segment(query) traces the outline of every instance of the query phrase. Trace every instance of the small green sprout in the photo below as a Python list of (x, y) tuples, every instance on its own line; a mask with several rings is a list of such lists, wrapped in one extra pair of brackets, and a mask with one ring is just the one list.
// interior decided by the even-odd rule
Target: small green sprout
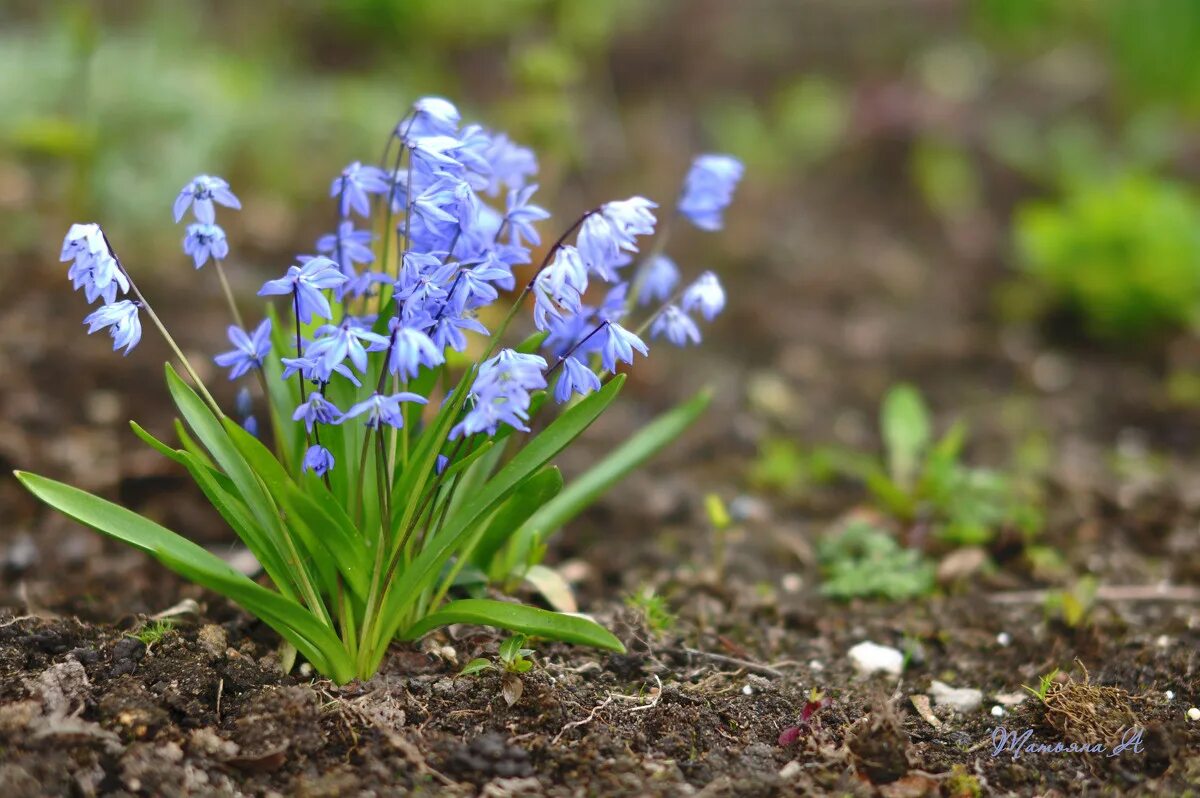
[(727, 551), (727, 532), (734, 523), (721, 497), (713, 492), (705, 496), (705, 510), (709, 521), (714, 531), (714, 547), (713, 558), (714, 568), (718, 581), (722, 578), (725, 570)]
[(460, 671), (460, 675), (474, 675), (490, 670), (500, 671), (502, 676), (501, 691), (508, 706), (513, 706), (523, 693), (523, 685), (520, 676), (532, 669), (534, 663), (529, 657), (534, 653), (534, 649), (524, 648), (529, 639), (523, 634), (518, 633), (507, 638), (500, 646), (496, 663), (486, 658), (474, 658)]
[(176, 627), (176, 621), (169, 619), (158, 619), (142, 625), (135, 631), (128, 633), (127, 636), (141, 641), (149, 651), (152, 646), (162, 641)]
[(818, 543), (817, 552), (823, 576), (822, 594), (840, 600), (864, 597), (874, 597), (897, 601), (928, 595), (935, 589), (935, 565), (917, 550), (903, 548), (889, 532), (865, 520), (853, 520), (836, 532), (826, 536)]
[(1049, 592), (1046, 598), (1043, 609), (1047, 618), (1058, 618), (1068, 629), (1077, 629), (1085, 624), (1095, 604), (1095, 599), (1098, 588), (1098, 580), (1090, 574), (1081, 577), (1068, 589)]
[(647, 629), (657, 637), (669, 632), (677, 624), (677, 617), (671, 611), (664, 597), (659, 594), (652, 588), (647, 587), (627, 597), (625, 601), (627, 606), (641, 613), (644, 619)]
[(1056, 667), (1048, 674), (1039, 677), (1039, 685), (1036, 689), (1027, 685), (1022, 685), (1023, 688), (1037, 698), (1040, 702), (1045, 703), (1046, 698), (1050, 688), (1060, 671), (1060, 669)]

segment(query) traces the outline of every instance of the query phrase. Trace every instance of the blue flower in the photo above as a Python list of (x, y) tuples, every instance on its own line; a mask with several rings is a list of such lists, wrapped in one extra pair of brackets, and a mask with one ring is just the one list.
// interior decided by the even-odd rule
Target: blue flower
[(321, 445), (314, 445), (308, 448), (303, 458), (302, 471), (310, 471), (320, 478), (335, 467), (335, 459), (330, 451)]
[(701, 343), (701, 336), (698, 326), (688, 315), (675, 305), (671, 304), (666, 306), (651, 325), (650, 331), (653, 338), (664, 336), (673, 344), (680, 347), (686, 346), (689, 342), (697, 344)]
[(89, 304), (102, 297), (104, 304), (113, 304), (118, 292), (127, 293), (130, 287), (128, 279), (117, 261), (110, 252), (101, 229), (94, 224), (73, 224), (65, 237), (60, 257), (61, 261), (74, 260), (67, 274), (75, 290), (84, 288)]
[(357, 387), (361, 387), (361, 383), (354, 375), (350, 368), (343, 364), (339, 364), (328, 370), (324, 359), (301, 356), (280, 358), (284, 368), (282, 379), (286, 380), (298, 372), (304, 380), (316, 383), (324, 383), (329, 382), (333, 373), (341, 374)]
[(138, 314), (138, 305), (129, 299), (105, 305), (87, 316), (84, 320), (90, 334), (107, 327), (112, 338), (114, 351), (124, 347), (126, 356), (137, 345), (141, 336), (141, 326)]
[(705, 319), (710, 322), (723, 310), (726, 299), (724, 291), (716, 275), (710, 271), (706, 271), (697, 280), (684, 291), (681, 303), (684, 310), (690, 311), (697, 307)]
[(463, 330), (475, 332), (485, 336), (490, 334), (488, 329), (473, 316), (466, 316), (444, 315), (435, 323), (430, 335), (436, 347), (442, 350), (449, 348), (459, 353), (466, 349), (467, 341)]
[(402, 376), (406, 379), (416, 377), (421, 366), (434, 367), (445, 362), (443, 352), (426, 333), (419, 329), (402, 325), (399, 319), (394, 318), (389, 322), (392, 329), (392, 342), (387, 367), (390, 374)]
[(341, 417), (341, 412), (335, 405), (327, 400), (320, 391), (313, 391), (308, 396), (305, 402), (296, 407), (292, 417), (293, 421), (304, 421), (307, 431), (311, 434), (315, 424), (337, 424)]
[(720, 230), (723, 225), (722, 213), (732, 200), (734, 191), (744, 172), (744, 167), (738, 159), (728, 155), (709, 154), (698, 156), (694, 161), (685, 179), (684, 188), (678, 206), (679, 212), (699, 228), (710, 231)]
[(562, 372), (555, 388), (555, 398), (558, 403), (565, 403), (574, 392), (582, 396), (599, 389), (601, 385), (599, 378), (592, 370), (574, 357), (567, 357), (562, 365)]
[(470, 392), (473, 407), (451, 431), (450, 439), (454, 440), (463, 435), (472, 435), (482, 432), (493, 436), (502, 422), (522, 431), (528, 431), (526, 424), (531, 398), (530, 391), (543, 389), (547, 385), (544, 374), (546, 363), (543, 357), (505, 349), (481, 365)]
[(519, 189), (512, 189), (508, 195), (504, 220), (509, 230), (511, 243), (517, 246), (523, 246), (526, 241), (535, 246), (540, 245), (541, 239), (533, 223), (550, 218), (550, 213), (541, 207), (529, 204), (530, 199), (537, 189), (537, 185), (532, 185)]
[(404, 421), (401, 403), (406, 402), (427, 403), (427, 399), (419, 394), (408, 392), (400, 392), (387, 396), (376, 393), (367, 399), (351, 407), (340, 420), (340, 422), (366, 414), (366, 427), (371, 428), (376, 428), (382, 423), (387, 424), (395, 428), (403, 428)]
[(290, 267), (285, 277), (269, 281), (258, 291), (259, 296), (295, 294), (296, 312), (301, 322), (306, 324), (311, 322), (314, 315), (328, 319), (332, 318), (332, 312), (328, 300), (321, 291), (334, 289), (346, 282), (347, 278), (330, 258), (320, 257), (313, 257), (300, 267), (294, 265)]
[(531, 149), (514, 144), (504, 133), (495, 133), (491, 138), (484, 155), (491, 168), (491, 174), (485, 191), (491, 196), (497, 196), (505, 185), (511, 190), (524, 188), (528, 178), (538, 173), (537, 157)]
[(397, 132), (403, 135), (406, 131), (409, 138), (414, 138), (437, 135), (452, 135), (457, 132), (462, 117), (454, 104), (444, 98), (429, 96), (417, 100), (413, 105), (413, 116), (409, 122), (401, 124)]
[(617, 279), (616, 269), (628, 263), (629, 259), (622, 253), (638, 251), (635, 237), (653, 233), (656, 220), (651, 210), (657, 207), (656, 203), (642, 197), (636, 196), (629, 199), (605, 203), (598, 212), (590, 214), (581, 226), (577, 239), (577, 245), (587, 268), (604, 280), (611, 282)]
[(643, 197), (635, 196), (626, 200), (609, 202), (603, 206), (602, 213), (614, 228), (621, 248), (627, 251), (636, 252), (635, 236), (653, 234), (656, 222), (652, 209), (657, 208), (657, 204)]
[(645, 356), (649, 354), (646, 344), (635, 334), (627, 330), (617, 323), (607, 322), (604, 330), (598, 333), (602, 340), (600, 347), (601, 361), (605, 369), (611, 372), (616, 372), (618, 362), (632, 364), (635, 350)]
[(384, 171), (374, 166), (364, 166), (361, 162), (355, 161), (346, 167), (339, 176), (333, 179), (330, 190), (330, 197), (340, 197), (339, 209), (342, 217), (348, 217), (351, 209), (362, 216), (368, 216), (370, 212), (369, 194), (385, 194), (390, 190), (391, 185)]
[(214, 202), (229, 208), (240, 209), (241, 205), (239, 200), (231, 191), (227, 182), (219, 177), (199, 175), (186, 185), (175, 199), (173, 211), (176, 223), (180, 221), (188, 208), (192, 207), (196, 219), (203, 224), (211, 224), (215, 221)]
[(669, 257), (660, 254), (649, 259), (643, 268), (638, 298), (639, 304), (646, 305), (656, 301), (664, 301), (671, 295), (680, 280), (680, 272), (677, 266)]
[(243, 417), (250, 416), (253, 412), (253, 400), (249, 389), (243, 385), (237, 392), (235, 400), (235, 409), (237, 414)]
[(353, 278), (353, 263), (372, 263), (376, 257), (370, 245), (374, 236), (370, 230), (356, 230), (352, 220), (347, 219), (340, 222), (336, 232), (324, 235), (317, 240), (316, 245), (317, 252), (338, 260), (341, 270), (349, 277)]
[(435, 464), (435, 473), (440, 476), (446, 469), (450, 462), (448, 456), (441, 454), (439, 454), (436, 459)]
[(228, 256), (229, 249), (224, 230), (216, 224), (193, 223), (189, 225), (183, 242), (183, 249), (184, 253), (191, 256), (197, 269), (203, 266), (211, 256), (215, 260), (222, 260)]
[(330, 372), (348, 358), (361, 373), (365, 373), (367, 368), (367, 351), (381, 351), (387, 348), (388, 342), (386, 338), (369, 330), (355, 326), (348, 320), (337, 326), (324, 325), (314, 332), (317, 337), (305, 353), (309, 357), (323, 361), (323, 371)]
[(229, 379), (236, 380), (253, 368), (261, 368), (264, 360), (271, 350), (271, 319), (265, 318), (252, 333), (248, 334), (238, 326), (232, 325), (227, 330), (228, 337), (235, 349), (215, 356), (214, 361), (222, 367), (231, 368)]

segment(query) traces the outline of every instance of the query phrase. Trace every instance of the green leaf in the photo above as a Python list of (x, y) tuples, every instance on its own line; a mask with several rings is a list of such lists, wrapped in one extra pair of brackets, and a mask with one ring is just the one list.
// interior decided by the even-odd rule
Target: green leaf
[[(564, 485), (561, 473), (555, 466), (541, 470), (524, 481), (500, 506), (470, 554), (472, 561), (479, 567), (490, 574), (495, 582), (506, 578), (516, 561), (524, 562), (520, 551), (500, 554), (503, 547), (528, 518), (557, 495)], [(499, 553), (503, 563), (493, 563), (494, 559)]]
[(588, 646), (623, 653), (626, 649), (615, 636), (594, 621), (580, 616), (562, 614), (530, 606), (485, 599), (464, 599), (446, 604), (442, 609), (426, 617), (405, 631), (403, 637), (407, 640), (417, 639), (435, 628), (452, 624), (464, 623), (501, 628), (531, 636)]
[(575, 517), (611, 488), (681, 435), (707, 408), (711, 401), (711, 391), (706, 389), (687, 401), (659, 416), (648, 425), (569, 484), (562, 492), (547, 502), (525, 521), (513, 537), (514, 564), (523, 563), (529, 550)]
[(14, 472), (19, 481), (38, 498), (77, 521), (150, 554), (168, 567), (189, 579), (230, 598), (261, 619), (294, 645), (322, 672), (342, 683), (353, 677), (353, 668), (337, 637), (307, 609), (277, 593), (261, 586), (234, 570), (217, 556), (173, 532), (131, 511), (66, 484), (25, 472)]
[(521, 650), (527, 641), (527, 637), (523, 634), (517, 633), (504, 640), (499, 648), (499, 656), (503, 662), (510, 662), (520, 657)]
[(455, 512), (440, 532), (422, 551), (402, 574), (389, 585), (385, 597), (379, 636), (374, 642), (377, 648), (393, 637), (405, 621), (406, 615), (420, 594), (437, 576), (450, 558), (457, 553), (471, 536), (478, 533), (477, 525), (515, 489), (556, 455), (588, 427), (615, 399), (624, 383), (624, 375), (617, 375), (602, 388), (567, 410), (538, 435), (533, 438), (490, 480)]
[(881, 431), (893, 480), (906, 489), (911, 488), (919, 471), (922, 457), (931, 439), (931, 425), (928, 410), (918, 391), (912, 385), (900, 384), (890, 389), (883, 401), (881, 411)]
[(473, 675), (491, 669), (495, 667), (491, 661), (483, 658), (475, 658), (468, 662), (459, 673), (459, 675)]

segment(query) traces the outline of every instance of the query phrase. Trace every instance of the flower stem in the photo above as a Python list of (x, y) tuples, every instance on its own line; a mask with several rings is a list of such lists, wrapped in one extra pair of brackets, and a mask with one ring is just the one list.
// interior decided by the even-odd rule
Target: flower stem
[(224, 271), (221, 259), (214, 259), (215, 266), (222, 289), (235, 323), (244, 330), (246, 329), (245, 324), (236, 304), (231, 288)]

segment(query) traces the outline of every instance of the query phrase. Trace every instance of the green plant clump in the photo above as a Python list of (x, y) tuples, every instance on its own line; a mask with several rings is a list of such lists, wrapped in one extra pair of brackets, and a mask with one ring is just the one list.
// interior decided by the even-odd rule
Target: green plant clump
[(1139, 339), (1195, 325), (1200, 309), (1200, 199), (1185, 186), (1141, 175), (1127, 175), (1111, 181), (1072, 185), (1059, 201), (1031, 201), (1018, 210), (1015, 223), (1016, 239), (1024, 269), (1042, 286), (1049, 301), (1079, 316), (1090, 336), (1108, 340)]
[(898, 601), (929, 595), (935, 588), (935, 566), (920, 551), (902, 547), (890, 533), (866, 521), (856, 520), (848, 523), (840, 530), (825, 536), (818, 544), (817, 551), (823, 577), (822, 595), (841, 600), (856, 598), (877, 598)]

